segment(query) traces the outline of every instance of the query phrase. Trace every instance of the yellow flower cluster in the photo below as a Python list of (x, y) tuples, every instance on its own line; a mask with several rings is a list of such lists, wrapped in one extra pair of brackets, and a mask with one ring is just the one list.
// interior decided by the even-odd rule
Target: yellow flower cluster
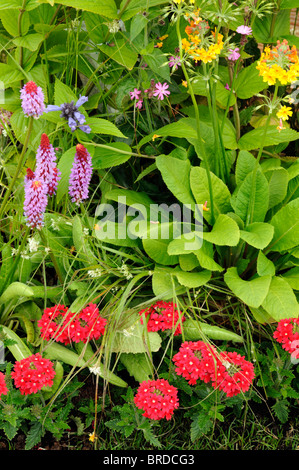
[(257, 65), (260, 76), (262, 76), (264, 81), (271, 85), (275, 85), (277, 81), (282, 85), (286, 85), (295, 82), (299, 77), (299, 59), (297, 50), (294, 45), (291, 50), (286, 39), (281, 42), (277, 40), (277, 45), (271, 48), (266, 46)]
[(281, 106), (281, 107), (277, 113), (278, 114), (276, 114), (278, 118), (283, 120), (284, 121), (288, 120), (289, 117), (292, 116), (293, 112), (292, 113), (292, 108), (290, 107), (285, 106)]
[(185, 29), (188, 39), (184, 38), (182, 40), (182, 49), (192, 57), (196, 61), (201, 61), (205, 63), (211, 62), (217, 58), (223, 47), (223, 36), (219, 33), (213, 32), (208, 38), (206, 34), (209, 29), (208, 23), (199, 16), (199, 10), (195, 10), (192, 15), (192, 19), (187, 17), (189, 24)]

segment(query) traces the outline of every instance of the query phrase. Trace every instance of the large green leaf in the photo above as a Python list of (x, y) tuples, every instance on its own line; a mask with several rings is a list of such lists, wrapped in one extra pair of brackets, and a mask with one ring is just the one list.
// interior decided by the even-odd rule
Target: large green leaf
[(267, 223), (259, 222), (254, 222), (254, 223), (247, 225), (245, 229), (240, 231), (240, 238), (250, 245), (258, 249), (263, 249), (268, 246), (272, 239), (274, 233), (274, 229), (273, 225)]
[(86, 123), (90, 126), (92, 134), (93, 133), (98, 134), (102, 134), (115, 136), (123, 138), (127, 138), (126, 137), (113, 123), (108, 120), (100, 118), (92, 117), (86, 119)]
[(290, 12), (286, 10), (279, 11), (278, 9), (275, 18), (274, 27), (271, 35), (271, 30), (273, 18), (273, 13), (267, 14), (260, 18), (256, 18), (253, 25), (253, 34), (257, 42), (264, 43), (273, 43), (277, 41), (281, 36), (285, 34), (289, 34), (290, 30)]
[(259, 76), (259, 72), (256, 67), (257, 63), (256, 61), (247, 67), (243, 68), (236, 78), (235, 85), (235, 91), (238, 98), (242, 99), (246, 99), (250, 98), (263, 90), (269, 86), (263, 81), (263, 77)]
[(259, 277), (249, 281), (246, 281), (240, 278), (236, 267), (231, 267), (225, 272), (224, 279), (227, 285), (236, 296), (246, 304), (251, 307), (258, 308), (262, 304), (266, 297), (268, 292), (271, 281), (271, 277), (270, 275)]
[(182, 294), (186, 292), (185, 286), (179, 284), (176, 275), (177, 268), (172, 268), (156, 265), (152, 277), (152, 288), (154, 293), (156, 297), (162, 300), (173, 300), (176, 295)]
[(199, 272), (186, 272), (182, 271), (176, 272), (176, 276), (180, 284), (188, 288), (197, 288), (201, 286), (206, 284), (210, 280), (211, 276), (211, 271), (207, 270), (203, 270)]
[(279, 144), (285, 142), (293, 141), (298, 139), (299, 133), (293, 129), (283, 129), (279, 132), (277, 131), (277, 127), (271, 125), (268, 129), (265, 139), (264, 138), (264, 127), (260, 127), (246, 133), (242, 136), (238, 142), (239, 148), (242, 150), (250, 150), (259, 149), (262, 145), (265, 147)]
[(218, 326), (208, 324), (203, 322), (199, 322), (192, 319), (187, 319), (183, 324), (183, 329), (184, 335), (186, 340), (193, 341), (203, 340), (207, 337), (214, 340), (218, 340), (239, 342), (243, 342), (243, 338), (239, 335), (226, 329), (222, 328)]
[[(205, 169), (200, 167), (192, 167), (190, 174), (190, 186), (195, 199), (198, 205), (203, 204), (207, 201), (207, 207), (210, 208), (211, 204), (207, 173)], [(228, 188), (223, 181), (210, 171), (213, 196), (214, 216), (216, 219), (220, 214), (225, 213), (231, 210), (230, 199), (232, 198)], [(211, 220), (211, 211), (204, 211), (204, 216), (209, 223)]]
[(156, 159), (156, 164), (158, 168), (162, 175), (163, 180), (168, 188), (178, 200), (184, 204), (189, 204), (193, 207), (195, 203), (191, 190), (190, 185), (190, 175), (191, 165), (189, 160), (182, 160), (169, 156), (163, 155), (159, 155)]
[(245, 150), (241, 150), (239, 153), (236, 164), (236, 167), (235, 174), (237, 186), (240, 186), (247, 176), (247, 175), (253, 171), (256, 163), (256, 160), (254, 156), (249, 152)]
[(289, 284), (293, 289), (299, 291), (299, 266), (298, 268), (297, 266), (290, 269), (282, 275), (282, 279), (283, 277)]
[[(64, 5), (80, 10), (89, 11), (111, 19), (117, 19), (118, 15), (117, 12), (117, 8), (114, 0), (100, 0), (102, 1), (96, 0), (55, 0), (55, 3)], [(40, 3), (48, 3), (48, 0), (39, 0)]]
[(287, 169), (280, 167), (267, 172), (266, 170), (265, 175), (268, 180), (269, 184), (269, 204), (268, 209), (274, 207), (284, 200), (287, 193), (288, 184), (289, 180), (289, 175)]
[(258, 169), (255, 180), (255, 182), (253, 172), (249, 173), (241, 185), (235, 191), (231, 199), (231, 204), (236, 214), (245, 222), (251, 210), (251, 205), (250, 207), (251, 200), (253, 197), (252, 214), (251, 222), (263, 222), (268, 209), (269, 199), (269, 194), (268, 181), (262, 172)]
[(15, 38), (13, 41), (15, 45), (26, 48), (27, 49), (33, 52), (37, 50), (44, 39), (43, 35), (38, 33), (34, 33), (32, 34), (28, 34), (24, 36)]
[[(216, 100), (220, 105), (221, 107), (226, 108), (229, 99), (229, 106), (233, 106), (236, 101), (236, 96), (228, 90), (225, 87), (220, 81), (217, 81), (216, 86)], [(209, 91), (206, 87), (206, 81), (201, 78), (193, 80), (192, 84), (193, 90), (196, 95), (204, 96), (208, 96)]]
[(269, 275), (274, 277), (275, 273), (275, 267), (274, 263), (265, 256), (261, 250), (258, 255), (257, 262), (257, 272), (259, 276)]
[(144, 0), (132, 0), (129, 2), (126, 0), (122, 0), (121, 4), (120, 5), (120, 11), (122, 12), (122, 16), (121, 17), (124, 21), (129, 19), (141, 12), (143, 12), (146, 6), (147, 9), (154, 6), (158, 6), (161, 5), (161, 9), (163, 4), (168, 3), (168, 0), (147, 0), (147, 2), (145, 5)]
[(230, 217), (224, 214), (220, 214), (217, 218), (211, 232), (203, 232), (202, 235), (203, 239), (220, 246), (235, 246), (238, 244), (240, 237), (240, 233), (239, 228), (236, 222)]
[(291, 318), (299, 318), (299, 305), (295, 295), (290, 285), (284, 278), (280, 277), (273, 277), (268, 291), (267, 295), (262, 303), (262, 307), (277, 321), (284, 319)]
[(159, 350), (161, 345), (162, 340), (160, 336), (157, 332), (145, 332), (146, 326), (141, 324), (141, 323), (138, 317), (135, 321), (122, 330), (116, 331), (113, 339), (109, 345), (109, 349), (111, 352), (122, 353), (130, 353), (134, 354), (141, 353), (145, 353), (148, 351), (155, 352)]
[(120, 362), (124, 365), (131, 376), (133, 376), (136, 381), (141, 383), (146, 380), (150, 380), (152, 376), (152, 369), (149, 360), (148, 355), (140, 353), (135, 354), (131, 353), (122, 353), (120, 356)]
[(156, 263), (164, 265), (173, 265), (178, 263), (178, 257), (174, 255), (168, 255), (168, 246), (171, 240), (177, 236), (179, 236), (179, 231), (174, 224), (170, 223), (163, 223), (158, 225), (150, 226), (144, 238), (142, 238), (143, 247), (146, 252)]
[(119, 64), (131, 70), (132, 70), (138, 58), (138, 54), (130, 45), (125, 39), (117, 39), (115, 38), (113, 46), (105, 44), (102, 44), (98, 46), (100, 50), (110, 58), (117, 62)]
[(288, 250), (295, 247), (299, 244), (299, 198), (297, 198), (287, 204), (280, 209), (272, 218), (270, 222), (274, 227), (274, 235), (271, 243), (268, 249), (272, 251), (276, 251), (280, 252)]
[(122, 142), (114, 142), (109, 144), (109, 149), (107, 146), (103, 147), (95, 147), (94, 154), (92, 161), (93, 167), (95, 170), (109, 168), (120, 165), (125, 162), (131, 158), (131, 150), (130, 146)]

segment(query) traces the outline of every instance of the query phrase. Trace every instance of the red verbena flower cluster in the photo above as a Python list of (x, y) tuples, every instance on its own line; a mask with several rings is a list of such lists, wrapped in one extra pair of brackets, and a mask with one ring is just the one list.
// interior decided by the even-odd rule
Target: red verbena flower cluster
[(143, 416), (155, 420), (159, 420), (165, 418), (170, 421), (174, 411), (179, 405), (178, 397), (177, 396), (178, 392), (177, 388), (169, 384), (168, 380), (162, 379), (158, 379), (154, 380), (145, 381), (141, 383), (134, 398), (134, 402), (137, 408), (144, 410)]
[(299, 357), (299, 318), (290, 318), (288, 319), (284, 319), (279, 321), (276, 329), (273, 336), (282, 346), (282, 348), (289, 352), (292, 355), (297, 358)]
[(143, 324), (143, 316), (145, 316), (147, 323), (147, 327), (148, 331), (154, 332), (159, 331), (171, 330), (175, 329), (174, 335), (178, 335), (181, 334), (181, 323), (185, 321), (185, 317), (177, 310), (177, 306), (172, 302), (158, 301), (153, 305), (146, 309), (144, 309), (139, 312), (140, 318), (141, 323)]
[(7, 395), (8, 391), (8, 390), (5, 380), (5, 376), (4, 374), (0, 372), (0, 398), (1, 400), (1, 395)]
[(21, 394), (26, 395), (36, 393), (45, 386), (52, 386), (55, 373), (53, 364), (50, 360), (43, 358), (39, 352), (15, 363), (11, 376), (14, 380), (15, 386), (20, 389)]
[(107, 320), (100, 316), (99, 310), (95, 304), (91, 303), (81, 311), (75, 314), (69, 311), (69, 309), (63, 305), (57, 305), (53, 307), (45, 309), (44, 313), (38, 323), (41, 330), (41, 337), (48, 341), (52, 339), (58, 342), (63, 342), (66, 346), (72, 342), (78, 342), (82, 341), (85, 343), (92, 339), (97, 340), (104, 334)]
[(214, 376), (212, 380), (212, 385), (216, 388), (225, 392), (228, 397), (232, 397), (242, 392), (248, 391), (254, 378), (254, 367), (252, 363), (248, 361), (242, 356), (236, 352), (222, 352), (219, 356), (217, 371), (217, 375)]
[(236, 352), (225, 352), (217, 353), (216, 349), (211, 345), (201, 341), (194, 342), (190, 341), (186, 341), (181, 346), (178, 353), (173, 356), (173, 361), (176, 367), (176, 373), (184, 377), (190, 385), (195, 385), (198, 379), (202, 380), (206, 383), (211, 382), (213, 387), (223, 391), (230, 397), (249, 390), (254, 377), (254, 368), (252, 363)]
[(185, 341), (181, 346), (178, 353), (175, 354), (172, 359), (176, 366), (176, 373), (184, 377), (188, 381), (190, 385), (195, 385), (198, 379), (202, 380), (206, 383), (212, 380), (212, 378), (215, 374), (216, 360), (215, 362), (216, 355), (216, 351), (214, 347), (202, 341), (193, 342), (189, 341)]

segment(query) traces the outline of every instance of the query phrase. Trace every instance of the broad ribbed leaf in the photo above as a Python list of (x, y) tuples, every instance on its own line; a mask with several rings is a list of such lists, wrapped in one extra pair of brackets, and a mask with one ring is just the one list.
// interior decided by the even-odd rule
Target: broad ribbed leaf
[(251, 307), (258, 308), (263, 302), (268, 292), (271, 280), (271, 276), (270, 275), (259, 277), (249, 281), (246, 281), (240, 278), (238, 274), (237, 268), (231, 266), (224, 275), (224, 279), (227, 285), (236, 296), (246, 304)]
[(295, 247), (299, 244), (299, 198), (297, 198), (287, 204), (278, 211), (273, 217), (270, 222), (274, 227), (274, 236), (269, 248), (272, 251), (277, 251), (279, 252), (288, 250)]

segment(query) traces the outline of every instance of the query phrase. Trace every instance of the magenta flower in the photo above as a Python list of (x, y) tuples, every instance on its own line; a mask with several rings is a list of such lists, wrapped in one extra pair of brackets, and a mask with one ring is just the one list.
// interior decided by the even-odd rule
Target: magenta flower
[(252, 34), (252, 30), (251, 27), (244, 25), (239, 26), (236, 30), (236, 32), (240, 34), (245, 36), (250, 35)]
[(229, 49), (230, 54), (228, 55), (228, 59), (232, 61), (235, 61), (239, 59), (240, 55), (238, 51), (239, 51), (239, 48), (234, 48), (236, 49)]
[(56, 193), (58, 182), (61, 176), (60, 172), (56, 166), (56, 157), (55, 152), (53, 147), (50, 143), (48, 136), (44, 133), (41, 137), (41, 142), (38, 148), (36, 156), (36, 168), (35, 175), (37, 179), (44, 181), (47, 187), (47, 195), (51, 196)]
[(40, 229), (43, 224), (43, 219), (47, 204), (47, 193), (46, 195), (47, 187), (43, 180), (37, 180), (34, 176), (32, 179), (32, 170), (27, 171), (27, 178), (25, 178), (25, 190), (24, 211), (24, 215), (26, 219), (26, 223), (28, 227)]
[(177, 70), (179, 65), (180, 66), (181, 66), (180, 57), (180, 56), (176, 55), (178, 56), (170, 56), (170, 59), (168, 63), (169, 67), (174, 67), (174, 70)]
[(166, 96), (170, 94), (171, 93), (167, 90), (169, 86), (168, 85), (166, 82), (162, 84), (159, 81), (155, 86), (155, 91), (153, 92), (153, 96), (156, 96), (158, 99), (163, 100), (164, 98), (164, 96)]
[(225, 88), (228, 90), (230, 90), (229, 84), (227, 83), (226, 82)]
[(130, 93), (131, 100), (135, 99), (138, 100), (139, 98), (140, 93), (141, 95), (141, 91), (136, 88), (134, 88), (134, 90), (128, 93)]
[(92, 174), (92, 162), (91, 157), (88, 151), (81, 143), (76, 146), (76, 152), (73, 165), (70, 176), (69, 183), (69, 194), (74, 202), (78, 205), (82, 200), (87, 199), (88, 195), (88, 189)]
[(141, 109), (143, 104), (143, 100), (141, 99), (140, 99), (136, 102), (135, 107), (138, 108), (139, 110)]
[(45, 109), (44, 100), (44, 94), (41, 87), (37, 86), (35, 82), (30, 81), (24, 85), (20, 92), (22, 102), (21, 106), (25, 115), (29, 117), (30, 115), (36, 119), (40, 117), (44, 113)]

